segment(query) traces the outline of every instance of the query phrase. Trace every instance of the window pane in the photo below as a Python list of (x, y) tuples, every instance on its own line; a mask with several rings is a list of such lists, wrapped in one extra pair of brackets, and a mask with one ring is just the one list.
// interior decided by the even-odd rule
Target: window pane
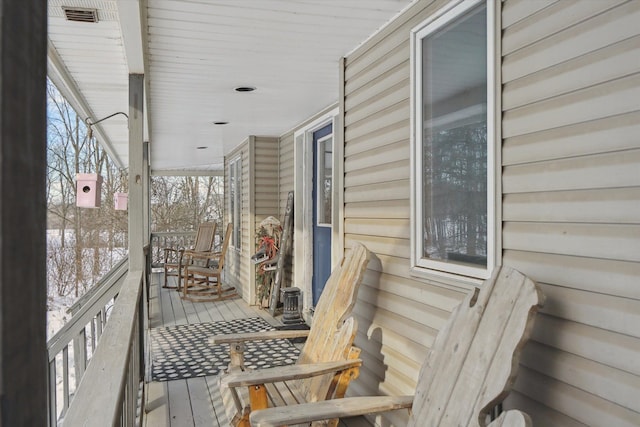
[(422, 73), (423, 125), (422, 129), (423, 237), (423, 256), (428, 259), (464, 264), (486, 266), (487, 262), (487, 59), (486, 10), (484, 6), (473, 10), (423, 39), (422, 44)]
[(318, 224), (331, 225), (332, 193), (332, 137), (328, 138), (318, 141), (318, 148), (317, 152), (318, 160), (317, 182), (318, 206), (317, 220)]

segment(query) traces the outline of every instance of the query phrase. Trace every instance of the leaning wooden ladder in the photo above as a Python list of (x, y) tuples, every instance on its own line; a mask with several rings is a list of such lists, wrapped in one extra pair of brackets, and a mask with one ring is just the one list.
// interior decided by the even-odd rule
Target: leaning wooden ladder
[(293, 215), (294, 193), (289, 191), (288, 195), (283, 225), (283, 232), (281, 238), (280, 248), (278, 258), (275, 277), (272, 289), (271, 290), (269, 308), (271, 316), (274, 316), (278, 305), (280, 291), (283, 281), (285, 266), (286, 262), (289, 258), (291, 250), (293, 219)]

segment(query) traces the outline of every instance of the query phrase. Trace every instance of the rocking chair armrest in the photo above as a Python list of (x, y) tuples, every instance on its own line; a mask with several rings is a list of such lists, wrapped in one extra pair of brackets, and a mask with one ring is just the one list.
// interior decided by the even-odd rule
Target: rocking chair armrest
[(299, 379), (310, 378), (322, 375), (336, 373), (349, 369), (359, 367), (363, 364), (361, 358), (341, 361), (283, 366), (260, 370), (239, 372), (235, 372), (224, 375), (221, 379), (221, 385), (233, 388)]
[(166, 254), (170, 252), (175, 252), (177, 253), (186, 251), (185, 250), (185, 249), (181, 247), (182, 248), (178, 248), (166, 247), (168, 248), (163, 248), (163, 249), (165, 253)]
[(220, 253), (216, 252), (202, 252), (191, 250), (187, 250), (183, 253), (187, 260), (188, 259), (194, 260), (195, 259), (204, 260), (215, 259), (220, 258)]
[(369, 396), (365, 397), (353, 397), (293, 405), (282, 407), (271, 408), (253, 411), (250, 416), (251, 427), (276, 427), (295, 424), (308, 423), (314, 421), (363, 415), (383, 412), (400, 409), (407, 409), (411, 408), (414, 396)]
[(285, 339), (307, 337), (310, 331), (308, 330), (272, 330), (274, 331), (251, 332), (247, 333), (229, 334), (216, 335), (209, 337), (209, 345), (222, 344), (229, 344), (250, 341), (259, 341), (279, 339)]

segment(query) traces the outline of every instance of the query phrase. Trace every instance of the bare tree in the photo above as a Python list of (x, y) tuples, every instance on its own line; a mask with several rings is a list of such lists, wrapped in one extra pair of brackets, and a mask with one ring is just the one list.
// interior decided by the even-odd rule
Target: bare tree
[(219, 223), (218, 229), (221, 230), (220, 224), (223, 213), (223, 179), (219, 176), (202, 176), (198, 177), (186, 176), (154, 176), (152, 180), (151, 208), (152, 214), (152, 230), (157, 231), (188, 231), (195, 230), (198, 224), (207, 221), (215, 221)]
[[(55, 289), (68, 291), (72, 288), (76, 297), (94, 283), (114, 263), (113, 254), (115, 236), (125, 233), (126, 227), (126, 218), (115, 213), (113, 205), (113, 191), (126, 191), (126, 171), (119, 170), (109, 159), (106, 152), (95, 139), (88, 137), (86, 126), (70, 105), (59, 93), (52, 83), (48, 81), (48, 188), (49, 228), (59, 229), (60, 245), (50, 243), (49, 248), (51, 265), (50, 269), (59, 271), (58, 276), (50, 275), (50, 279), (54, 281), (58, 277), (67, 281), (69, 271), (73, 272), (73, 287), (66, 284), (55, 284)], [(104, 185), (106, 202), (98, 209), (85, 209), (76, 207), (76, 177), (77, 173), (96, 173), (106, 178)], [(103, 248), (109, 248), (111, 252), (108, 257), (100, 253)], [(74, 257), (67, 256), (70, 248)]]

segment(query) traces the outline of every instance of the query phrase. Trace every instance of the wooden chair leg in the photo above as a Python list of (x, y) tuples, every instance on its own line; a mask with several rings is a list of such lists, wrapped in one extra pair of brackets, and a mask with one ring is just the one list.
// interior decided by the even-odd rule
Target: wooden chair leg
[(249, 387), (249, 395), (250, 399), (251, 411), (262, 409), (266, 409), (268, 406), (268, 400), (267, 398), (266, 387), (262, 384), (258, 385), (252, 386)]
[(238, 422), (237, 421), (236, 427), (251, 427), (250, 420), (249, 421), (250, 412), (248, 408), (247, 408)]

